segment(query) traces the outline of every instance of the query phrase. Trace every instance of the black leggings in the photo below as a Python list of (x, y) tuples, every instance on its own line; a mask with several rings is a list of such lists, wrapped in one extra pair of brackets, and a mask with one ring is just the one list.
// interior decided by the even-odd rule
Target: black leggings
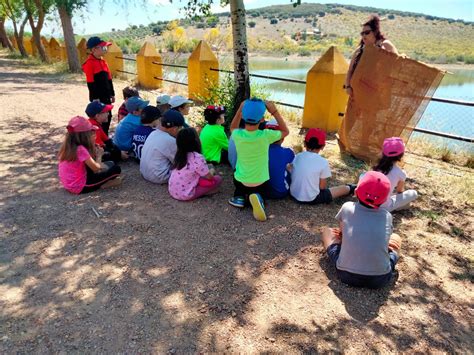
[(80, 193), (87, 193), (92, 192), (97, 190), (105, 183), (119, 176), (121, 172), (121, 168), (113, 163), (109, 161), (103, 163), (109, 167), (107, 170), (103, 170), (95, 174), (90, 168), (86, 166), (87, 173), (87, 177), (86, 184)]
[(114, 161), (112, 162), (117, 163), (122, 160), (121, 159), (121, 152), (119, 148), (113, 143), (111, 139), (109, 139), (109, 140), (105, 142), (104, 151), (102, 158), (103, 161)]
[(249, 203), (249, 195), (255, 193), (257, 193), (261, 195), (262, 199), (267, 198), (268, 196), (269, 189), (270, 185), (269, 184), (269, 180), (268, 180), (262, 184), (257, 186), (247, 186), (238, 181), (237, 181), (234, 176), (233, 180), (235, 188), (234, 195), (234, 197), (244, 197), (245, 201), (245, 204), (248, 205)]

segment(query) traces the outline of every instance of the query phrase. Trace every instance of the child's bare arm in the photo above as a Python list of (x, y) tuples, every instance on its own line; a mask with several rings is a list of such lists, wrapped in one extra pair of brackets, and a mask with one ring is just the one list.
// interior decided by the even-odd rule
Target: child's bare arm
[(319, 186), (320, 190), (326, 189), (327, 187), (327, 179), (320, 178)]
[(89, 157), (85, 162), (85, 163), (94, 173), (98, 173), (102, 168), (101, 164), (96, 162), (92, 157)]
[(279, 128), (281, 132), (281, 138), (284, 138), (289, 135), (289, 130), (283, 118), (279, 112), (274, 102), (270, 101), (265, 101), (265, 103), (266, 107), (269, 112), (276, 120), (278, 122)]
[(242, 111), (243, 105), (245, 101), (243, 101), (240, 105), (231, 122), (230, 129), (231, 132), (236, 129), (240, 127), (239, 126), (242, 116)]
[(405, 183), (403, 180), (401, 181), (399, 181), (396, 187), (396, 192), (399, 193), (403, 193), (405, 189), (404, 187)]

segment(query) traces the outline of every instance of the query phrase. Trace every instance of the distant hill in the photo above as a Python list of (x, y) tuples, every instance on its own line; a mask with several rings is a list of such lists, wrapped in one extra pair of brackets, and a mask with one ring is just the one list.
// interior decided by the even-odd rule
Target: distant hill
[[(470, 22), (415, 13), (350, 5), (328, 4), (308, 4), (304, 3), (296, 7), (292, 5), (276, 5), (247, 11), (248, 35), (249, 51), (253, 53), (276, 55), (286, 55), (297, 54), (301, 56), (319, 55), (332, 45), (336, 45), (348, 57), (360, 40), (360, 24), (364, 22), (371, 13), (378, 13), (382, 18), (382, 31), (397, 47), (401, 53), (405, 53), (413, 58), (433, 63), (451, 63), (462, 62), (474, 65), (474, 23)], [(206, 18), (183, 19), (169, 22), (163, 21), (152, 23), (147, 26), (132, 26), (124, 30), (101, 33), (103, 37), (116, 41), (125, 53), (136, 53), (145, 39), (152, 41), (163, 51), (174, 52), (186, 52), (192, 50), (199, 39), (206, 39), (218, 51), (230, 51), (232, 46), (229, 12), (222, 12)]]

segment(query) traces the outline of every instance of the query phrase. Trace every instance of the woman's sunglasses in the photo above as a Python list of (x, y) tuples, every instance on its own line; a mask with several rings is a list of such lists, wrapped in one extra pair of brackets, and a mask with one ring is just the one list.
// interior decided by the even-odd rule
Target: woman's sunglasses
[(360, 32), (360, 34), (361, 36), (368, 35), (373, 31), (371, 30), (368, 30)]

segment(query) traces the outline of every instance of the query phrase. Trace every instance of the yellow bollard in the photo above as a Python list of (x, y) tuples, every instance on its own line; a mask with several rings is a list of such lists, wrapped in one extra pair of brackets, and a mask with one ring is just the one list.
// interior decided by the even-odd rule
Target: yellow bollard
[(31, 45), (32, 53), (33, 56), (37, 56), (38, 55), (38, 51), (33, 37), (31, 37), (29, 41)]
[(302, 127), (307, 128), (320, 128), (328, 132), (336, 132), (341, 124), (348, 97), (343, 88), (345, 78), (349, 65), (345, 59), (335, 46), (332, 46), (317, 62), (308, 72), (306, 83), (305, 98)]
[(112, 76), (120, 75), (121, 74), (117, 71), (119, 70), (123, 71), (123, 59), (121, 59), (123, 55), (122, 51), (115, 43), (111, 43), (113, 44), (109, 46), (107, 51), (104, 57), (109, 67)]
[(18, 45), (15, 37), (14, 36), (10, 36), (10, 40), (12, 44), (13, 47), (17, 50), (18, 50)]
[(81, 64), (85, 62), (87, 58), (88, 54), (87, 53), (87, 49), (86, 42), (87, 42), (85, 38), (82, 38), (77, 45), (78, 54), (79, 58)]
[(199, 100), (205, 98), (209, 95), (208, 87), (217, 85), (219, 81), (219, 71), (212, 71), (210, 68), (219, 69), (219, 65), (218, 60), (207, 43), (205, 41), (201, 40), (190, 56), (188, 62), (188, 95), (190, 99)]
[(41, 41), (43, 45), (46, 55), (48, 59), (51, 59), (51, 53), (50, 49), (49, 42), (43, 35), (41, 38)]
[(154, 78), (157, 77), (162, 77), (162, 72), (163, 70), (161, 65), (153, 64), (153, 62), (157, 62), (161, 63), (162, 59), (160, 55), (156, 50), (154, 46), (149, 42), (145, 42), (138, 53), (136, 57), (137, 69), (137, 74), (138, 84), (144, 88), (151, 89), (156, 89), (162, 87), (162, 81)]
[(34, 54), (33, 52), (33, 48), (32, 43), (29, 38), (25, 38), (27, 39), (23, 39), (23, 44), (26, 51), (29, 56), (30, 54), (30, 56)]
[(68, 57), (66, 47), (64, 44), (61, 44), (60, 49), (60, 60), (64, 62), (66, 62), (68, 61)]
[(50, 58), (53, 61), (60, 61), (61, 59), (61, 46), (59, 42), (53, 37), (52, 36), (49, 42)]

